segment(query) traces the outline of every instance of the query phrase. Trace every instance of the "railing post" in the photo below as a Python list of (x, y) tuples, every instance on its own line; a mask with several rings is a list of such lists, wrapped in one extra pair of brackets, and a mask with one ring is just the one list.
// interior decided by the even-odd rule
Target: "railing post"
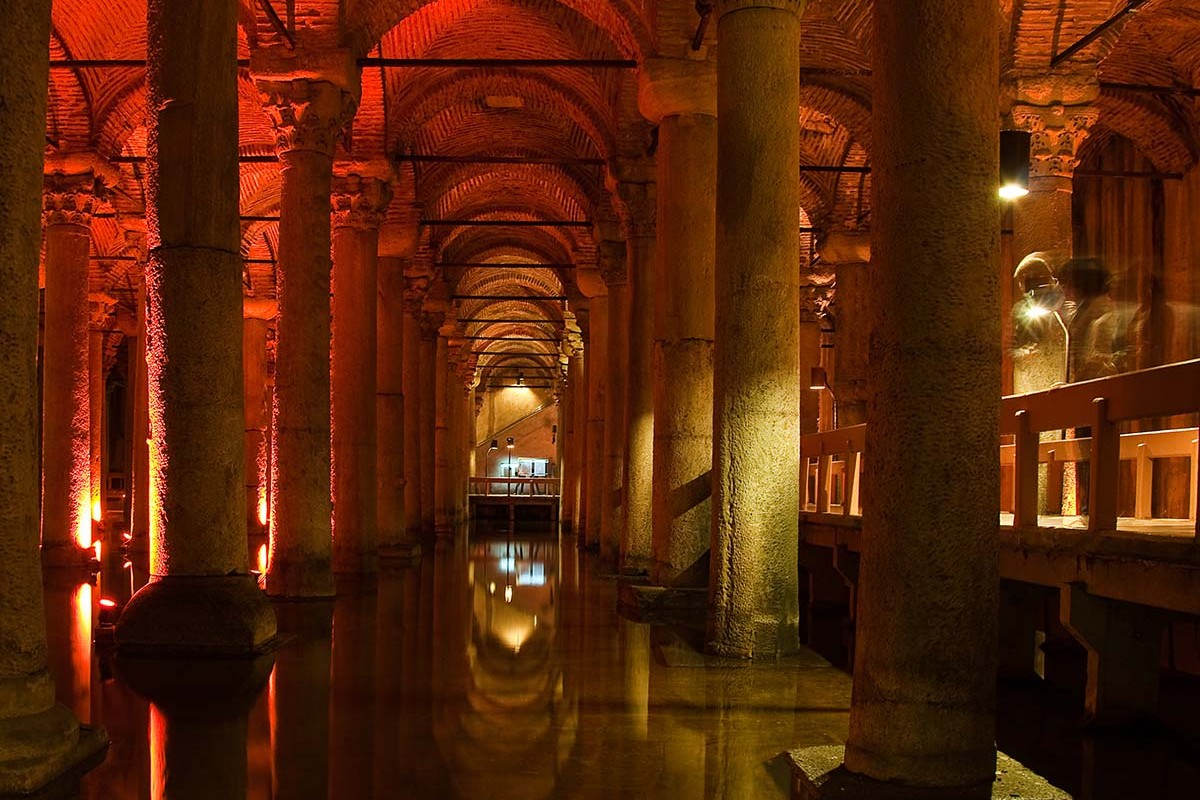
[(817, 513), (829, 513), (830, 492), (829, 479), (832, 456), (822, 453), (818, 460), (817, 493)]
[(1023, 409), (1016, 412), (1017, 430), (1015, 437), (1013, 487), (1014, 496), (1013, 501), (1013, 529), (1036, 528), (1038, 524), (1038, 471), (1039, 437), (1037, 432), (1030, 429), (1029, 412)]
[(1117, 501), (1119, 473), (1120, 442), (1116, 424), (1108, 419), (1108, 399), (1101, 397), (1093, 400), (1092, 446), (1089, 488), (1089, 532), (1114, 531), (1117, 527)]
[(844, 481), (842, 511), (843, 516), (851, 516), (857, 504), (858, 496), (858, 489), (859, 453), (848, 449), (845, 455), (844, 470)]
[(1135, 519), (1152, 519), (1152, 510), (1151, 506), (1153, 479), (1153, 464), (1149, 452), (1149, 446), (1145, 443), (1137, 444), (1137, 450), (1135, 464)]

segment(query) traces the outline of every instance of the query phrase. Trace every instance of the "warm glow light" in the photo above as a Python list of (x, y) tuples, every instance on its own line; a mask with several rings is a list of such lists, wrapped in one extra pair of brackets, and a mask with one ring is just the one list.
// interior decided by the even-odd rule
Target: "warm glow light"
[(488, 586), (489, 595), (490, 594), (494, 594), (496, 589), (496, 585), (495, 582), (490, 582)]
[(74, 616), (71, 635), (72, 683), (72, 708), (85, 722), (89, 715), (90, 704), (92, 639), (93, 631), (93, 586), (88, 583), (83, 583), (76, 589)]
[(266, 491), (266, 487), (261, 485), (258, 489), (259, 496), (257, 506), (257, 517), (260, 525), (266, 526), (268, 523), (268, 509)]
[(1024, 315), (1030, 319), (1036, 319), (1044, 317), (1052, 313), (1051, 310), (1043, 306), (1036, 304), (1031, 304), (1024, 310)]
[(259, 572), (265, 574), (267, 571), (269, 555), (267, 546), (264, 542), (260, 547), (257, 554), (257, 564)]
[(102, 519), (102, 509), (100, 500), (97, 498), (92, 501), (91, 517), (93, 521), (99, 523)]
[(1030, 191), (1023, 186), (1015, 183), (1009, 183), (999, 187), (999, 195), (1002, 199), (1010, 201), (1018, 199), (1027, 195)]
[(99, 601), (99, 605), (104, 608), (116, 608), (116, 603), (114, 600), (107, 598), (103, 598)]
[(125, 542), (130, 542), (133, 537), (132, 531), (122, 531), (122, 537)]
[(92, 545), (92, 520), (90, 514), (90, 498), (85, 495), (79, 498), (77, 512), (77, 520), (76, 541), (79, 547), (83, 549), (90, 549)]
[(504, 598), (506, 603), (511, 603), (513, 595), (513, 585), (506, 585), (504, 589)]
[(95, 558), (98, 562), (102, 561), (102, 542), (98, 540), (94, 542), (93, 547)]

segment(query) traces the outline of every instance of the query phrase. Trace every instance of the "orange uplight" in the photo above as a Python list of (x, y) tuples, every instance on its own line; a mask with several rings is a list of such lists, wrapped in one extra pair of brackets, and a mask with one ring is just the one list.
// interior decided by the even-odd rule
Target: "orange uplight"
[(75, 538), (78, 546), (82, 549), (90, 549), (93, 543), (92, 536), (92, 521), (89, 510), (90, 500), (86, 495), (79, 498), (77, 512), (77, 528)]
[(99, 605), (104, 608), (116, 608), (116, 603), (114, 600), (107, 598), (103, 598), (99, 600)]
[(130, 542), (133, 537), (132, 531), (122, 531), (122, 537), (125, 542)]
[(100, 500), (97, 498), (92, 500), (91, 509), (91, 517), (93, 521), (99, 523), (102, 519), (102, 509)]
[(268, 546), (264, 543), (259, 548), (257, 556), (257, 561), (258, 571), (264, 575), (267, 571), (269, 558), (268, 553)]
[(266, 526), (269, 520), (268, 513), (268, 508), (266, 490), (266, 486), (260, 485), (258, 489), (257, 517), (260, 525)]
[(102, 560), (102, 543), (100, 540), (96, 540), (93, 544), (93, 547), (95, 558), (98, 562)]
[(86, 722), (90, 706), (92, 630), (93, 624), (93, 586), (88, 583), (83, 583), (76, 589), (74, 616), (71, 634), (72, 682), (72, 697), (71, 708)]

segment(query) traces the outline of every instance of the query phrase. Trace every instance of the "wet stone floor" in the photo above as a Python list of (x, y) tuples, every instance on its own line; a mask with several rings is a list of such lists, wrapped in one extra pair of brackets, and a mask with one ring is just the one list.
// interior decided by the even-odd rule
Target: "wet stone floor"
[(618, 618), (615, 582), (599, 577), (592, 557), (558, 543), (552, 530), (464, 534), (429, 548), (418, 566), (381, 572), (372, 586), (342, 584), (335, 602), (277, 604), (282, 646), (256, 663), (209, 661), (184, 666), (119, 659), (92, 644), (102, 599), (128, 597), (129, 577), (47, 587), (53, 665), (63, 700), (85, 720), (105, 725), (113, 741), (107, 761), (84, 779), (78, 795), (89, 800), (195, 799), (200, 800), (349, 800), (393, 798), (681, 798), (785, 798), (789, 775), (781, 753), (790, 747), (841, 742), (846, 734), (850, 678), (811, 652), (783, 662), (751, 667), (701, 656), (674, 632)]

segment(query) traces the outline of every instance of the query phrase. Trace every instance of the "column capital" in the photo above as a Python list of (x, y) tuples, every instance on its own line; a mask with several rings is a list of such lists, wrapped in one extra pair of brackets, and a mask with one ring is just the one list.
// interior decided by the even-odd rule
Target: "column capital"
[(800, 301), (802, 321), (818, 321), (828, 316), (830, 308), (834, 301), (835, 289), (831, 282), (810, 282), (800, 284)]
[(244, 319), (254, 319), (268, 321), (274, 319), (278, 313), (278, 301), (273, 299), (254, 297), (244, 297), (243, 302), (243, 315)]
[(1099, 115), (1097, 107), (1091, 104), (1077, 105), (1054, 104), (1045, 106), (1019, 103), (1013, 106), (1009, 113), (1012, 128), (1032, 133), (1030, 175), (1031, 180), (1046, 179), (1071, 179), (1078, 162), (1077, 155), (1078, 149), (1089, 134)]
[(600, 272), (606, 286), (621, 285), (627, 283), (627, 250), (624, 242), (615, 240), (601, 240), (597, 248), (597, 261)]
[(715, 0), (715, 9), (718, 17), (737, 11), (750, 8), (772, 9), (791, 12), (799, 15), (803, 13), (808, 0)]
[(363, 230), (377, 230), (383, 221), (393, 196), (391, 182), (383, 178), (352, 174), (341, 176), (335, 175), (331, 196), (331, 227), (335, 229), (347, 227)]
[(419, 314), (425, 297), (428, 293), (431, 280), (431, 275), (405, 274), (402, 305), (404, 313)]
[(445, 314), (440, 312), (421, 312), (418, 316), (418, 322), (422, 338), (428, 340), (436, 340), (445, 317)]
[(44, 176), (43, 197), (43, 226), (66, 225), (90, 226), (96, 200), (103, 197), (103, 181), (90, 170), (80, 174), (49, 173)]
[(117, 306), (117, 300), (111, 296), (103, 293), (88, 293), (90, 322), (93, 328), (104, 328), (109, 325), (111, 317)]
[(332, 157), (341, 132), (354, 115), (358, 102), (354, 94), (329, 81), (297, 78), (290, 80), (257, 80), (257, 86), (262, 96), (264, 108), (271, 120), (276, 137), (276, 149), (279, 154), (300, 150), (314, 151)]
[(828, 234), (819, 249), (822, 263), (834, 264), (853, 263), (869, 263), (871, 259), (871, 237), (869, 231), (859, 230), (841, 230), (835, 229)]
[(622, 231), (627, 238), (647, 238), (656, 236), (656, 218), (657, 214), (656, 185), (653, 181), (638, 182), (628, 181), (620, 181), (616, 187), (617, 194), (627, 214), (621, 221)]
[(690, 114), (717, 117), (716, 84), (716, 66), (715, 62), (667, 58), (649, 58), (643, 62), (638, 74), (638, 107), (642, 115), (652, 123), (659, 124), (664, 117)]

